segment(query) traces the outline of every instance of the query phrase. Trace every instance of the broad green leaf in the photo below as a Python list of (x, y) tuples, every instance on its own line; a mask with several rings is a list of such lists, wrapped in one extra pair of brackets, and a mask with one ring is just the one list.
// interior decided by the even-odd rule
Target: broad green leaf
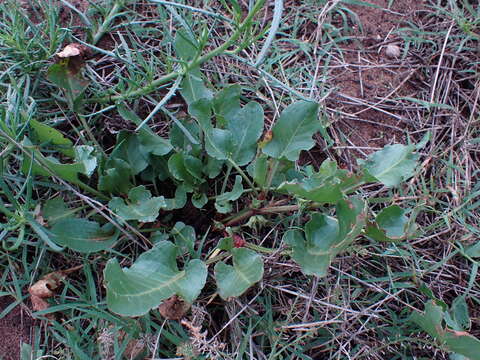
[(97, 158), (93, 155), (94, 147), (85, 145), (79, 146), (74, 146), (74, 153), (76, 162), (83, 163), (85, 168), (84, 174), (88, 176), (92, 175), (97, 166)]
[(264, 117), (262, 108), (257, 102), (250, 102), (233, 114), (227, 114), (226, 117), (227, 122), (226, 127), (234, 136), (232, 137), (234, 148), (230, 158), (238, 165), (241, 166), (247, 165), (255, 156), (257, 149), (257, 142), (260, 138), (262, 134), (264, 125)]
[(181, 83), (181, 89), (180, 93), (187, 103), (189, 105), (202, 98), (211, 99), (212, 97), (212, 91), (207, 88), (204, 83), (202, 74), (198, 68), (194, 68), (189, 71), (185, 74), (184, 78)]
[[(182, 81), (180, 93), (187, 103), (188, 105), (202, 98), (212, 99), (212, 93), (204, 84), (199, 68), (195, 68), (189, 70)], [(190, 61), (196, 57), (200, 52), (201, 50), (197, 40), (193, 38), (183, 30), (177, 32), (174, 42), (174, 47), (177, 54), (180, 59), (186, 62)]]
[(31, 156), (25, 156), (22, 165), (22, 172), (28, 174), (31, 169), (33, 175), (51, 176), (52, 174), (77, 185), (80, 181), (77, 175), (82, 174), (88, 175), (91, 173), (93, 164), (97, 161), (89, 158), (82, 161), (66, 164), (60, 163), (56, 158), (50, 157), (45, 157), (40, 151), (33, 147), (29, 139), (25, 138), (23, 142), (23, 146), (32, 150), (31, 153), (36, 161), (32, 161)]
[(191, 199), (192, 203), (195, 207), (200, 209), (208, 202), (208, 198), (206, 194), (204, 193), (193, 193)]
[(151, 192), (142, 185), (131, 189), (128, 194), (128, 201), (118, 197), (114, 197), (108, 204), (110, 209), (111, 209), (124, 220), (136, 220), (142, 222), (153, 222), (157, 217), (160, 209), (167, 207), (164, 197), (152, 197)]
[(98, 189), (105, 192), (114, 193), (126, 194), (133, 186), (130, 180), (133, 175), (130, 167), (128, 163), (121, 159), (112, 158), (107, 160), (103, 174), (99, 176)]
[(186, 165), (186, 158), (188, 156), (181, 153), (177, 153), (172, 155), (171, 155), (168, 161), (168, 168), (173, 177), (178, 180), (182, 182), (188, 191), (192, 191), (195, 184), (199, 182), (197, 178), (192, 175), (192, 172), (196, 174), (195, 170), (197, 169), (192, 160), (190, 164), (190, 170)]
[(203, 183), (205, 180), (203, 176), (203, 164), (200, 159), (197, 158), (189, 155), (185, 155), (184, 157), (184, 161), (185, 167), (189, 174), (194, 177), (196, 182), (199, 183)]
[(142, 180), (152, 182), (156, 181), (157, 177), (160, 181), (164, 181), (172, 176), (168, 168), (168, 161), (165, 156), (161, 156), (149, 155), (148, 160), (149, 166), (143, 171), (140, 174)]
[(189, 105), (189, 113), (192, 117), (196, 119), (198, 124), (203, 132), (207, 133), (211, 132), (213, 128), (212, 121), (212, 104), (210, 100), (205, 98), (203, 98), (194, 102)]
[(230, 250), (234, 249), (234, 242), (232, 237), (230, 236), (228, 237), (227, 237), (220, 239), (216, 247), (216, 249), (224, 250), (227, 251), (232, 251)]
[(315, 275), (321, 277), (326, 275), (331, 262), (335, 256), (345, 250), (347, 246), (351, 244), (360, 233), (365, 223), (365, 206), (364, 202), (358, 199), (352, 198), (352, 199), (339, 201), (336, 206), (336, 218), (323, 214), (316, 213), (312, 214), (311, 219), (305, 226), (305, 239), (301, 231), (297, 230), (291, 230), (284, 234), (284, 241), (291, 246), (293, 250), (292, 257), (301, 267), (303, 272), (308, 275)]
[(175, 197), (170, 199), (168, 198), (164, 199), (165, 203), (165, 205), (164, 210), (171, 211), (169, 210), (179, 209), (184, 207), (187, 201), (187, 192), (184, 186), (180, 185), (182, 186), (178, 186), (175, 192)]
[(330, 265), (330, 261), (331, 257), (327, 254), (314, 254), (309, 252), (307, 248), (307, 244), (305, 240), (303, 232), (299, 230), (288, 230), (283, 236), (283, 242), (292, 247), (293, 251), (292, 258), (301, 268), (303, 273), (307, 275), (315, 275), (321, 277), (325, 276)]
[(342, 241), (339, 238), (339, 229), (338, 220), (330, 216), (318, 213), (314, 213), (311, 217), (311, 220), (307, 222), (305, 229), (305, 233), (307, 241), (307, 248), (310, 254), (325, 254), (330, 256), (331, 250), (337, 242)]
[(66, 218), (56, 222), (51, 230), (53, 240), (58, 244), (80, 252), (87, 253), (95, 252), (105, 250), (111, 248), (117, 240), (119, 233), (119, 231), (110, 224), (106, 224), (102, 228), (98, 223), (84, 219), (72, 218)]
[(344, 239), (336, 245), (336, 249), (337, 253), (343, 251), (347, 246), (351, 244), (360, 233), (364, 227), (366, 222), (366, 205), (364, 201), (358, 198), (352, 197), (352, 198), (339, 201), (336, 206), (336, 215), (339, 225), (339, 237)]
[(183, 29), (180, 29), (176, 34), (174, 41), (174, 45), (175, 51), (178, 57), (184, 61), (189, 61), (193, 59), (199, 54), (200, 48), (197, 40), (193, 38), (190, 34)]
[(82, 77), (79, 71), (73, 71), (69, 66), (70, 59), (65, 59), (53, 65), (48, 68), (47, 77), (52, 83), (65, 90), (65, 93), (67, 101), (71, 110), (76, 111), (78, 110), (81, 104), (84, 93), (90, 82)]
[(149, 240), (154, 244), (156, 244), (162, 241), (166, 241), (170, 239), (170, 234), (162, 231), (157, 231), (153, 233)]
[(231, 211), (231, 206), (230, 202), (236, 200), (243, 194), (244, 190), (242, 183), (242, 178), (240, 175), (236, 175), (235, 182), (232, 191), (224, 193), (216, 197), (215, 207), (219, 213), (227, 213)]
[(141, 316), (159, 305), (164, 300), (175, 294), (179, 295), (187, 302), (192, 303), (197, 297), (204, 286), (207, 278), (207, 267), (203, 262), (197, 259), (189, 261), (186, 265), (184, 270), (179, 271), (176, 263), (177, 247), (168, 241), (161, 241), (155, 247), (141, 255), (130, 268), (121, 268), (116, 258), (109, 260), (104, 271), (104, 275), (107, 292), (107, 305), (111, 311), (124, 316)]
[(55, 150), (57, 150), (68, 157), (73, 158), (75, 155), (73, 148), (73, 144), (71, 140), (67, 138), (59, 131), (49, 126), (39, 122), (33, 119), (29, 121), (30, 128), (31, 127), (40, 143), (49, 143), (55, 146)]
[(452, 360), (470, 360), (470, 359), (461, 355), (455, 353), (451, 353), (450, 355), (449, 353), (449, 359)]
[(361, 183), (361, 178), (349, 173), (345, 170), (338, 169), (336, 162), (329, 160), (325, 160), (322, 164), (318, 172), (301, 180), (296, 180), (284, 182), (278, 187), (279, 191), (285, 191), (292, 195), (308, 200), (324, 203), (335, 203), (344, 197), (346, 192), (356, 185)]
[(38, 236), (41, 240), (42, 240), (54, 251), (61, 251), (64, 249), (63, 248), (59, 246), (51, 239), (52, 235), (51, 232), (41, 225), (32, 217), (27, 217), (27, 221), (29, 225), (32, 229)]
[(219, 293), (223, 299), (239, 296), (254, 284), (262, 279), (264, 270), (261, 256), (251, 249), (245, 248), (231, 249), (233, 257), (233, 266), (220, 262), (216, 264), (214, 271)]
[(144, 155), (151, 154), (159, 156), (165, 155), (169, 153), (173, 148), (169, 141), (153, 133), (143, 129), (143, 128), (139, 130), (138, 138), (140, 145), (140, 151), (144, 153)]
[(211, 179), (213, 179), (217, 177), (220, 173), (222, 169), (225, 162), (224, 160), (218, 160), (212, 157), (207, 157), (207, 163), (205, 167), (204, 168), (204, 173)]
[[(179, 120), (178, 124), (176, 123), (173, 124), (170, 130), (169, 137), (171, 143), (177, 152), (182, 152), (187, 153), (193, 156), (200, 156), (202, 149), (199, 139), (199, 127), (198, 123), (193, 120), (189, 121), (183, 121)], [(192, 137), (195, 141), (194, 143), (190, 140)], [(189, 134), (188, 136), (185, 134)], [(178, 127), (181, 126), (182, 128)]]
[(293, 161), (298, 160), (301, 151), (311, 149), (314, 145), (313, 135), (320, 130), (322, 126), (317, 116), (319, 107), (317, 103), (304, 101), (300, 101), (289, 106), (283, 111), (279, 119), (273, 128), (273, 139), (264, 146), (263, 152), (271, 157), (278, 159), (283, 158)]
[(418, 155), (412, 153), (415, 149), (415, 145), (408, 145), (396, 144), (394, 145), (387, 145), (382, 149), (372, 154), (365, 160), (359, 160), (358, 162), (367, 173), (376, 180), (381, 182), (386, 186), (390, 187), (399, 185), (403, 181), (413, 176), (417, 165)]
[(148, 156), (143, 152), (141, 148), (141, 144), (139, 138), (137, 134), (131, 133), (124, 131), (120, 131), (117, 137), (117, 144), (110, 157), (115, 158), (121, 159), (128, 163), (133, 175), (136, 175), (145, 169), (148, 165)]
[[(131, 122), (136, 125), (138, 126), (142, 123), (142, 119), (125, 104), (117, 104), (116, 108), (120, 116), (125, 120)], [(149, 129), (148, 127), (142, 127), (142, 129), (144, 128)]]
[(447, 329), (444, 338), (445, 344), (449, 350), (456, 353), (466, 357), (471, 360), (475, 360), (480, 359), (480, 340), (472, 335), (466, 332), (462, 331), (451, 331)]
[(444, 317), (447, 313), (443, 311), (442, 307), (438, 305), (433, 301), (428, 301), (425, 306), (425, 311), (422, 313), (416, 311), (412, 313), (411, 320), (419, 326), (437, 341), (441, 346), (445, 346), (448, 350), (471, 359), (479, 359), (480, 349), (480, 340), (465, 331), (456, 331), (443, 326)]
[(431, 336), (435, 338), (439, 336), (443, 331), (442, 325), (443, 315), (443, 311), (440, 306), (436, 305), (434, 301), (428, 301), (425, 306), (425, 311), (423, 314), (418, 312), (413, 312), (411, 319), (414, 322), (419, 326)]
[(211, 131), (205, 132), (205, 144), (207, 153), (212, 157), (218, 160), (226, 160), (231, 157), (234, 152), (234, 146), (232, 133), (230, 131), (221, 129), (214, 128)]
[(268, 157), (264, 154), (260, 154), (247, 168), (248, 173), (252, 177), (256, 184), (260, 186), (264, 186), (266, 182), (267, 178), (268, 170)]
[(241, 88), (239, 84), (235, 84), (227, 87), (218, 92), (213, 99), (212, 103), (216, 118), (217, 125), (222, 128), (226, 126), (227, 122), (226, 118), (231, 120), (240, 109), (240, 102)]
[(235, 180), (235, 182), (232, 191), (228, 192), (226, 192), (216, 197), (216, 200), (221, 202), (228, 201), (234, 201), (238, 199), (243, 193), (244, 189), (243, 188), (242, 182), (242, 178), (240, 175), (236, 175)]
[[(148, 126), (144, 125), (140, 129), (138, 133), (138, 139), (141, 146), (140, 150), (144, 153), (144, 157), (148, 154), (153, 154), (159, 156), (166, 155), (172, 150), (172, 146), (168, 140), (161, 137), (155, 134)], [(117, 105), (117, 109), (122, 118), (135, 124), (139, 126), (142, 122), (142, 119), (125, 105), (123, 104)]]
[(195, 241), (196, 239), (195, 230), (192, 226), (186, 225), (182, 222), (177, 222), (171, 231), (171, 235), (173, 236), (176, 246), (184, 252), (188, 252), (190, 255), (194, 255), (195, 251), (194, 250)]
[(453, 329), (460, 331), (470, 329), (471, 325), (471, 321), (466, 300), (465, 301), (465, 296), (457, 296), (452, 303), (451, 310), (452, 317), (455, 321), (458, 327)]
[(366, 231), (366, 235), (378, 241), (400, 241), (406, 238), (411, 232), (413, 226), (410, 225), (410, 220), (406, 214), (407, 211), (396, 205), (392, 205), (383, 209), (376, 217), (374, 222), (367, 225)]
[(62, 198), (58, 195), (57, 197), (47, 200), (42, 207), (41, 212), (42, 217), (47, 221), (50, 226), (61, 220), (67, 218), (72, 217), (75, 212), (77, 212), (77, 209), (69, 209)]
[(376, 217), (376, 222), (380, 227), (386, 231), (386, 235), (390, 238), (400, 238), (405, 236), (406, 231), (406, 227), (408, 224), (408, 217), (405, 215), (407, 211), (403, 209), (396, 205), (393, 205), (383, 209)]

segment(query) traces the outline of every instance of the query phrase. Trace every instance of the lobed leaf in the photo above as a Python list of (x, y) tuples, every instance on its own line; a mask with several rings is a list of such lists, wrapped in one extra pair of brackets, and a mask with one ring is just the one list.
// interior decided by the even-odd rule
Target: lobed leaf
[(122, 269), (116, 259), (109, 260), (104, 271), (104, 275), (107, 294), (107, 305), (111, 311), (124, 316), (142, 316), (152, 309), (160, 305), (162, 301), (176, 294), (182, 297), (185, 301), (192, 303), (199, 295), (206, 282), (207, 274), (207, 267), (202, 261), (195, 259), (188, 262), (183, 270), (179, 271), (176, 263), (177, 247), (169, 241), (160, 241), (154, 248), (141, 254), (131, 267)]
[(142, 185), (131, 189), (128, 193), (128, 201), (118, 197), (114, 197), (108, 204), (110, 208), (113, 211), (124, 220), (136, 220), (142, 222), (153, 222), (157, 217), (160, 209), (166, 207), (167, 205), (163, 196), (159, 197), (152, 197), (151, 192)]
[(385, 241), (389, 242), (400, 241), (406, 238), (410, 234), (414, 227), (410, 223), (410, 219), (406, 215), (407, 211), (396, 205), (393, 205), (385, 208), (377, 214), (374, 222), (368, 223), (366, 230), (366, 235), (378, 241)]
[(452, 330), (448, 327), (444, 327), (443, 321), (448, 313), (443, 310), (441, 306), (437, 305), (434, 301), (428, 301), (425, 306), (425, 311), (422, 313), (416, 311), (412, 313), (411, 320), (415, 323), (436, 340), (440, 345), (444, 346), (449, 350), (472, 360), (479, 358), (480, 350), (480, 340), (465, 331)]
[(351, 190), (352, 188), (361, 183), (361, 178), (349, 173), (345, 170), (338, 169), (336, 162), (329, 160), (325, 160), (322, 164), (318, 172), (311, 175), (300, 180), (289, 181), (281, 183), (277, 190), (281, 191), (285, 191), (294, 196), (307, 200), (324, 203), (335, 203), (344, 197), (346, 192)]
[(107, 160), (103, 174), (99, 176), (98, 189), (105, 192), (114, 193), (126, 194), (133, 186), (130, 180), (133, 175), (130, 167), (128, 163), (121, 159), (111, 158)]
[(336, 206), (336, 218), (323, 214), (316, 213), (312, 214), (311, 219), (305, 226), (305, 238), (300, 230), (290, 230), (285, 233), (283, 239), (286, 243), (292, 247), (292, 259), (299, 264), (305, 274), (322, 277), (326, 275), (331, 262), (336, 255), (345, 250), (346, 247), (352, 243), (361, 231), (365, 223), (365, 203), (359, 199), (353, 198), (349, 200), (340, 200)]
[[(56, 158), (50, 157), (45, 157), (38, 149), (34, 148), (31, 153), (36, 161), (32, 161), (31, 156), (25, 156), (22, 163), (22, 172), (28, 175), (30, 168), (33, 175), (51, 176), (52, 174), (59, 177), (64, 180), (76, 184), (80, 183), (79, 174), (90, 176), (97, 164), (96, 158), (90, 155), (94, 148), (87, 146), (83, 146), (82, 149), (77, 149), (78, 153), (79, 161), (68, 164), (61, 164)], [(28, 138), (24, 138), (23, 145), (27, 148), (33, 148), (32, 144)]]
[(227, 213), (231, 211), (231, 206), (230, 202), (236, 200), (243, 194), (244, 190), (242, 183), (242, 178), (240, 175), (236, 175), (235, 182), (233, 188), (230, 192), (226, 192), (216, 197), (215, 207), (219, 213)]
[(254, 284), (262, 279), (264, 270), (261, 256), (251, 249), (245, 248), (236, 248), (231, 250), (233, 257), (233, 266), (220, 262), (216, 264), (214, 271), (219, 293), (223, 299), (239, 296)]

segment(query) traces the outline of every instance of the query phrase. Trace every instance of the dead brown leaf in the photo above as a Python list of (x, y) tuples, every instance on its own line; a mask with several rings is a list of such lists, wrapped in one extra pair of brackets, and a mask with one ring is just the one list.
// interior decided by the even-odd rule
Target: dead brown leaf
[(82, 68), (85, 62), (85, 59), (90, 56), (90, 49), (82, 44), (76, 43), (71, 43), (65, 46), (63, 50), (56, 54), (59, 62), (65, 64), (70, 74), (73, 75), (77, 74)]
[(53, 291), (59, 286), (65, 275), (62, 271), (56, 271), (58, 272), (53, 272), (46, 275), (41, 279), (39, 280), (29, 288), (29, 292), (32, 296), (36, 296), (40, 298), (48, 298), (53, 296)]
[(176, 295), (174, 295), (167, 299), (160, 305), (158, 309), (161, 315), (165, 318), (169, 320), (178, 320), (182, 319), (191, 306), (182, 299)]
[[(50, 298), (54, 296), (54, 291), (58, 288), (65, 277), (70, 273), (78, 270), (84, 266), (82, 265), (68, 269), (59, 271), (52, 272), (46, 275), (39, 280), (31, 286), (28, 290), (31, 296), (32, 308), (33, 311), (40, 311), (48, 309), (49, 305), (48, 301), (46, 299)], [(52, 318), (53, 314), (49, 314), (48, 318)]]
[(88, 48), (85, 46), (81, 44), (75, 43), (71, 43), (67, 45), (66, 45), (62, 51), (56, 54), (59, 58), (67, 58), (81, 56), (81, 57), (86, 56), (88, 52)]

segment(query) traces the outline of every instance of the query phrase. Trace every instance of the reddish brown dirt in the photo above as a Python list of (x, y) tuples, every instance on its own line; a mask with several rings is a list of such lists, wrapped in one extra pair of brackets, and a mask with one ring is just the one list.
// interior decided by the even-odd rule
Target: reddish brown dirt
[[(355, 38), (348, 43), (341, 45), (341, 53), (331, 66), (333, 66), (331, 82), (336, 89), (327, 100), (328, 107), (337, 112), (334, 127), (334, 136), (339, 144), (362, 147), (382, 147), (388, 143), (405, 141), (405, 130), (410, 125), (408, 113), (396, 104), (389, 103), (388, 99), (412, 96), (419, 91), (420, 83), (414, 65), (419, 61), (414, 55), (409, 53), (403, 58), (403, 45), (401, 39), (394, 32), (407, 21), (413, 21), (423, 6), (421, 1), (407, 0), (395, 0), (391, 8), (387, 9), (389, 0), (369, 0), (369, 3), (379, 6), (379, 8), (353, 5), (349, 8), (358, 15), (363, 31), (358, 25), (354, 25)], [(385, 49), (388, 44), (399, 46), (402, 55), (396, 59), (386, 56)], [(365, 154), (370, 152), (369, 148), (364, 150)]]
[[(62, 26), (70, 26), (74, 27), (85, 26), (84, 22), (81, 19), (76, 12), (72, 11), (72, 10), (58, 1), (58, 3), (54, 2), (53, 6), (59, 8), (59, 21)], [(21, 0), (19, 3), (29, 16), (29, 18), (32, 22), (37, 23), (41, 22), (43, 19), (43, 12), (42, 7), (39, 3), (35, 1), (25, 0)], [(89, 2), (86, 0), (70, 0), (69, 3), (81, 12), (84, 13), (86, 12), (89, 6)]]
[[(4, 318), (0, 319), (0, 358), (3, 360), (20, 360), (20, 348), (22, 343), (31, 343), (33, 334), (33, 325), (34, 323), (30, 316), (23, 311), (20, 306), (17, 306), (7, 314)], [(12, 300), (11, 298), (4, 297), (0, 297), (0, 313), (11, 304)]]

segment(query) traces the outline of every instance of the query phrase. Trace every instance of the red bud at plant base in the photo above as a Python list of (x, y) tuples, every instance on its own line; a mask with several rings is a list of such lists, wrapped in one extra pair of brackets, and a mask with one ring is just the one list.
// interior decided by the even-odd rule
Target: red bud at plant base
[(271, 141), (273, 137), (273, 131), (270, 130), (266, 132), (263, 139), (263, 142), (267, 142), (266, 143)]
[(234, 244), (233, 244), (235, 248), (240, 248), (245, 246), (246, 245), (246, 241), (244, 240), (242, 236), (235, 234), (233, 236), (233, 240)]

